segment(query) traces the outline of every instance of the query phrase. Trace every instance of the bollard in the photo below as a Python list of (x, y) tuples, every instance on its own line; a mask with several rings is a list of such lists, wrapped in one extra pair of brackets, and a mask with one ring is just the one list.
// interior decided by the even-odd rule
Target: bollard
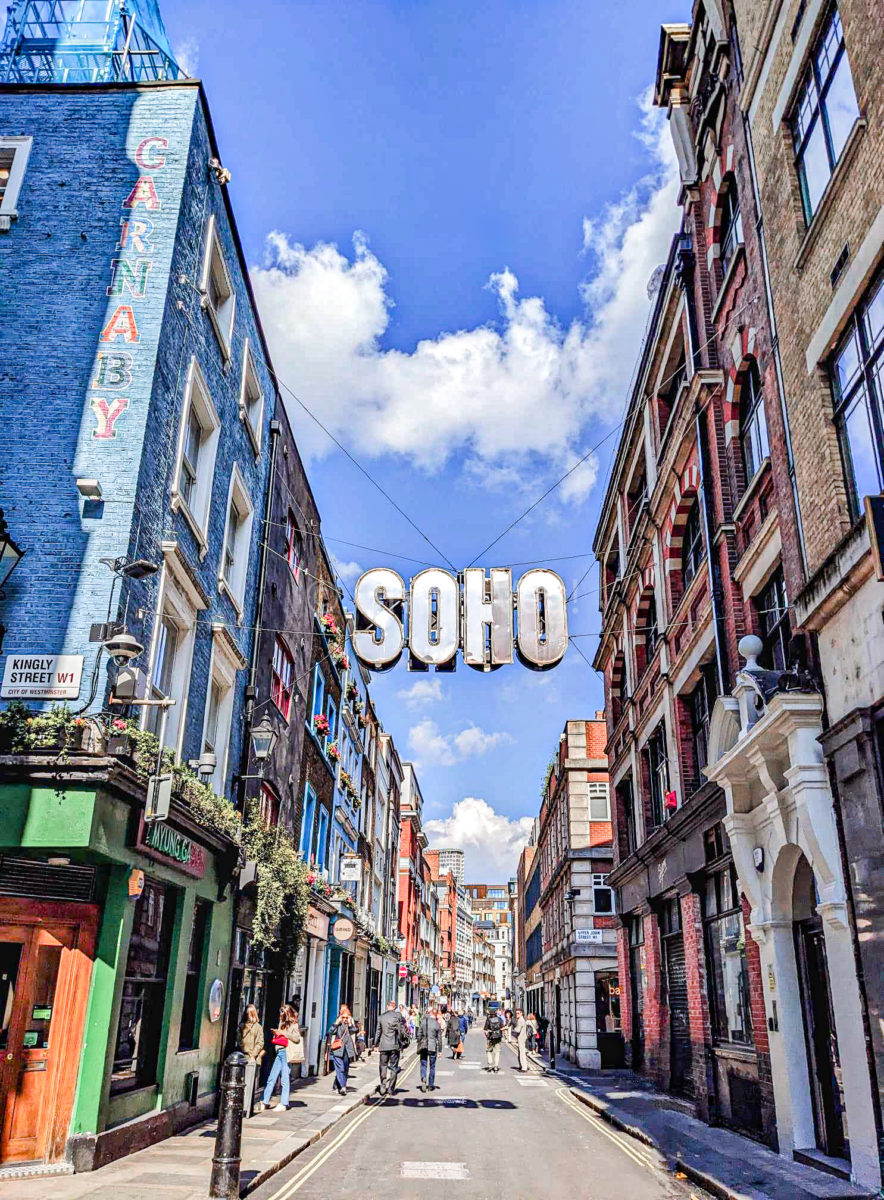
[(245, 1071), (248, 1060), (242, 1052), (234, 1051), (225, 1060), (222, 1070), (217, 1129), (209, 1195), (211, 1200), (238, 1200), (240, 1192), (241, 1145), (245, 1084)]
[(555, 1070), (555, 1050), (554, 1027), (553, 1023), (551, 1021), (548, 1029), (549, 1049), (549, 1065), (551, 1070)]

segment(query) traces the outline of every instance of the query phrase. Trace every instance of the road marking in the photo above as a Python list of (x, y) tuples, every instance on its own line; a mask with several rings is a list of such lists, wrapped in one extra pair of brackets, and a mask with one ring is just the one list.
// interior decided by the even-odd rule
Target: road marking
[[(289, 1200), (310, 1178), (349, 1138), (355, 1130), (379, 1108), (383, 1106), (384, 1097), (367, 1098), (365, 1111), (355, 1117), (348, 1127), (338, 1135), (319, 1153), (314, 1161), (306, 1166), (286, 1184), (271, 1196), (269, 1200)], [(417, 1065), (418, 1060), (416, 1057), (398, 1078), (403, 1081), (410, 1075)]]
[(409, 1179), (466, 1180), (470, 1177), (466, 1164), (461, 1162), (402, 1162), (401, 1167), (401, 1177)]
[(534, 1077), (529, 1077), (527, 1078), (518, 1078), (516, 1082), (523, 1087), (542, 1087), (544, 1088), (548, 1086), (544, 1080)]
[(478, 1062), (461, 1062), (461, 1068), (472, 1069), (476, 1069), (480, 1068), (482, 1064)]
[(575, 1098), (567, 1088), (557, 1090), (557, 1096), (570, 1108), (582, 1118), (592, 1125), (595, 1130), (616, 1144), (620, 1149), (641, 1166), (645, 1167), (653, 1172), (657, 1172), (657, 1167), (644, 1155), (636, 1151), (634, 1147), (623, 1137), (604, 1125), (601, 1117), (593, 1112)]

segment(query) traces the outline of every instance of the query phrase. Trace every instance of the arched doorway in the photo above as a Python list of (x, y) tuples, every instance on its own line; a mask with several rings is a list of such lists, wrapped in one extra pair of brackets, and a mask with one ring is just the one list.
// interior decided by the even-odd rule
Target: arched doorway
[(819, 900), (813, 869), (802, 854), (798, 860), (793, 880), (792, 899), (793, 928), (802, 1008), (817, 1148), (831, 1157), (849, 1157), (849, 1143), (842, 1071), (834, 1015), (822, 920), (816, 911)]

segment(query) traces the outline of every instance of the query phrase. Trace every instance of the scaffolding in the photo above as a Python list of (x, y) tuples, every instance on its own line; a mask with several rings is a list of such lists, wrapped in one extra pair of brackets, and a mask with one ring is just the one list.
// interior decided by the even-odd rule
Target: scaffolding
[(172, 56), (156, 0), (14, 0), (8, 10), (6, 27), (0, 47), (0, 83), (51, 83), (78, 84), (177, 80), (185, 77)]

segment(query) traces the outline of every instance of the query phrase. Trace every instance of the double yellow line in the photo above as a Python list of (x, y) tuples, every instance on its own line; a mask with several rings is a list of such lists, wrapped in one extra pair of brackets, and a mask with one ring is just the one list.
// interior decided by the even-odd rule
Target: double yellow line
[(568, 1088), (561, 1088), (555, 1093), (559, 1098), (582, 1118), (592, 1125), (594, 1129), (616, 1145), (636, 1163), (654, 1172), (659, 1170), (649, 1157), (638, 1151), (628, 1140), (605, 1125), (602, 1118), (596, 1114), (591, 1116), (586, 1106), (576, 1099)]
[[(365, 1111), (360, 1114), (318, 1154), (316, 1158), (271, 1196), (269, 1200), (287, 1200), (297, 1192), (341, 1147), (361, 1124), (368, 1120), (376, 1109), (383, 1106), (384, 1097), (377, 1096), (367, 1100)], [(405, 1080), (414, 1069), (418, 1061), (416, 1056), (398, 1079)]]

